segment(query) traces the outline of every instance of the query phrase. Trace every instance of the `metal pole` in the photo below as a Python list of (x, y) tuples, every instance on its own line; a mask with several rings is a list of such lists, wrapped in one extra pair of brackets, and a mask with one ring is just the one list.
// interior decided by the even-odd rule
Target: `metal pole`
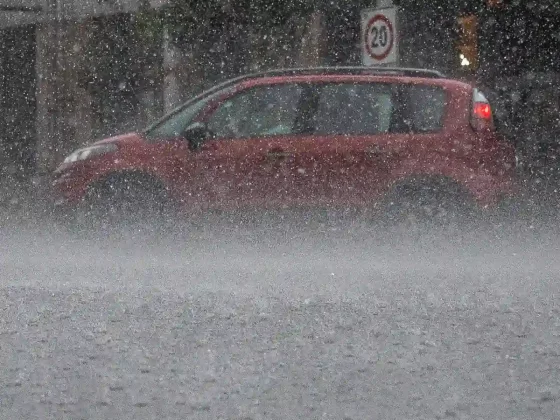
[(55, 49), (54, 53), (52, 81), (53, 85), (52, 94), (53, 92), (53, 108), (52, 123), (53, 131), (51, 140), (50, 155), (50, 160), (56, 159), (59, 144), (61, 136), (59, 120), (61, 112), (60, 87), (61, 78), (60, 77), (60, 59), (61, 39), (60, 35), (61, 17), (61, 0), (55, 0), (54, 33)]

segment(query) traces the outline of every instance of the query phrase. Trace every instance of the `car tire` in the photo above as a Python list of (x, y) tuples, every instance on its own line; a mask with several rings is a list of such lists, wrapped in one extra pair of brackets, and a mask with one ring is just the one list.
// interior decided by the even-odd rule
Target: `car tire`
[(383, 226), (393, 230), (398, 229), (404, 232), (449, 231), (466, 231), (471, 227), (476, 215), (476, 206), (471, 196), (456, 184), (444, 182), (402, 184), (395, 187), (386, 196), (382, 204), (380, 218)]
[(172, 219), (175, 215), (173, 206), (166, 188), (156, 181), (146, 176), (139, 175), (113, 176), (90, 188), (78, 213), (76, 223), (80, 226), (89, 230), (104, 232), (122, 232), (126, 230), (133, 232), (151, 232), (167, 228)]

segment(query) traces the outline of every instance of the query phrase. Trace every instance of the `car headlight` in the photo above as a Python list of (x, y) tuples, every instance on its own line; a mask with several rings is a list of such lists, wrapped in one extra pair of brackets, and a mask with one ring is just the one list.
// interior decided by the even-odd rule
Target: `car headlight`
[(72, 163), (85, 160), (90, 159), (94, 157), (113, 152), (117, 150), (117, 146), (113, 144), (105, 144), (101, 145), (92, 146), (77, 150), (67, 157), (64, 161), (64, 163)]

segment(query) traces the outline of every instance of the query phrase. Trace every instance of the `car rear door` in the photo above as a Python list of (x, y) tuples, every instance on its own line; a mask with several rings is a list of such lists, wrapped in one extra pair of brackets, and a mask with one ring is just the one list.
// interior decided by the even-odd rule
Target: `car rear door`
[(308, 117), (303, 131), (307, 134), (298, 143), (294, 185), (300, 186), (300, 196), (302, 200), (318, 205), (330, 207), (369, 207), (399, 178), (414, 174), (420, 166), (423, 173), (429, 173), (433, 164), (444, 165), (443, 161), (432, 155), (430, 149), (440, 144), (446, 101), (446, 94), (443, 89), (416, 82), (409, 83), (360, 81), (318, 83), (307, 86), (312, 91), (308, 104)]
[(396, 85), (381, 83), (370, 83), (339, 82), (335, 83), (322, 83), (311, 85), (312, 92), (311, 107), (313, 111), (309, 113), (306, 130), (308, 135), (300, 140), (297, 153), (296, 172), (299, 177), (295, 184), (301, 187), (301, 198), (316, 205), (338, 207), (370, 205), (374, 199), (388, 182), (390, 169), (397, 156), (398, 144), (404, 142), (406, 136), (399, 110), (399, 92)]

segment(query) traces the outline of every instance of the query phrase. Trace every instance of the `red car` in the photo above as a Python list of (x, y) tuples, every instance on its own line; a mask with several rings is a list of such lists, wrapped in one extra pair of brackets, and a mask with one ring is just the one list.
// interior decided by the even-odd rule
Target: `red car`
[(106, 139), (72, 153), (54, 173), (53, 187), (57, 206), (73, 208), (86, 207), (91, 210), (136, 214), (147, 206), (159, 211), (169, 204), (179, 205), (189, 213), (208, 210), (312, 208), (380, 210), (398, 213), (422, 210), (434, 215), (434, 207), (447, 211), (471, 204), (482, 208), (493, 207), (514, 191), (515, 150), (495, 132), (491, 106), (480, 91), (469, 84), (446, 78), (437, 72), (417, 69), (348, 67), (272, 71), (241, 77), (222, 84), (194, 98), (144, 131)]

